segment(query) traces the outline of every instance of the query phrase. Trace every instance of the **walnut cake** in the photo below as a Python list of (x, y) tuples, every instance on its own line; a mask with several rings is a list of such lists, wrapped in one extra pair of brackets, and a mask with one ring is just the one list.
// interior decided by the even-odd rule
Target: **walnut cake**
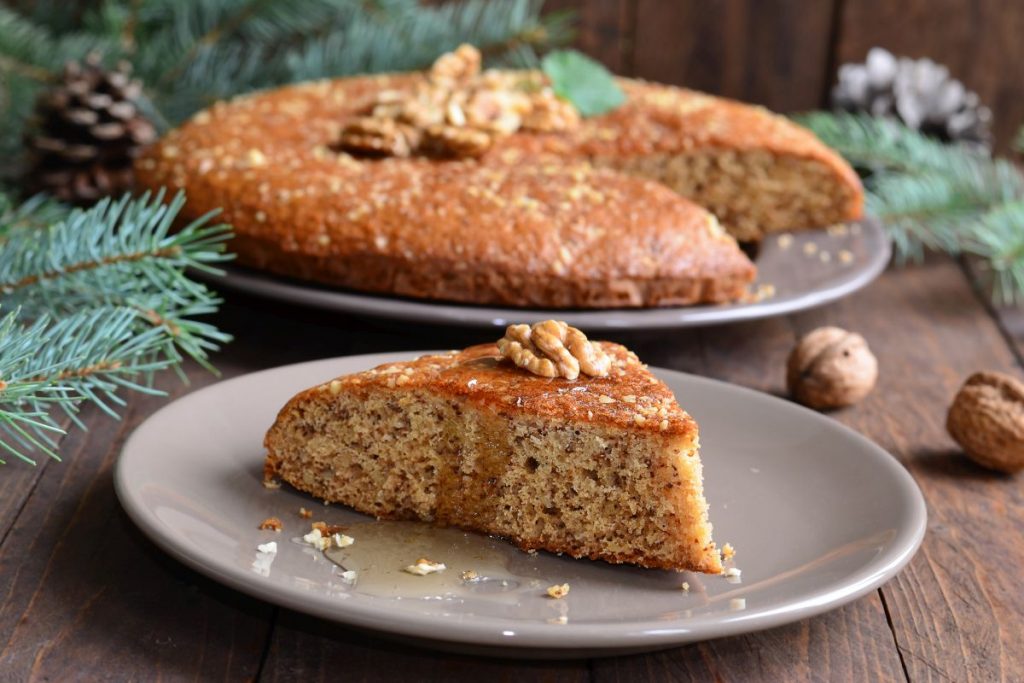
[(605, 115), (582, 119), (570, 104), (554, 96), (539, 72), (479, 71), (479, 53), (465, 47), (441, 58), (429, 72), (347, 78), (301, 84), (218, 102), (163, 138), (136, 163), (140, 188), (179, 187), (189, 195), (184, 218), (194, 218), (217, 208), (236, 231), (232, 246), (241, 264), (292, 277), (370, 292), (482, 304), (559, 308), (645, 307), (730, 302), (745, 297), (756, 271), (735, 240), (755, 240), (770, 232), (823, 226), (861, 216), (863, 193), (854, 171), (808, 131), (766, 110), (674, 87), (619, 78), (627, 102)]
[(697, 424), (678, 404), (670, 389), (622, 345), (574, 340), (563, 322), (548, 321), (532, 326), (512, 326), (500, 346), (492, 343), (391, 364), (331, 380), (300, 393), (284, 406), (266, 436), (265, 475), (326, 501), (338, 502), (379, 518), (418, 520), (499, 535), (528, 550), (539, 549), (616, 563), (721, 573), (721, 559), (712, 538), (703, 491)]

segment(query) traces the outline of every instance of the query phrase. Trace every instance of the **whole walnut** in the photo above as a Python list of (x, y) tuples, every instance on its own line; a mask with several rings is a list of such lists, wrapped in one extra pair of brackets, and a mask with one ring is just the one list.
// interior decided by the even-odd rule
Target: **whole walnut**
[(790, 354), (787, 364), (787, 387), (793, 398), (806, 406), (817, 409), (830, 409), (853, 405), (865, 397), (874, 387), (878, 373), (877, 361), (862, 336), (836, 327), (823, 327), (814, 330), (803, 337)]
[(994, 372), (977, 372), (969, 377), (956, 395), (947, 417), (947, 430), (972, 460), (985, 467), (1008, 473), (1024, 470), (1024, 383), (1010, 375)]

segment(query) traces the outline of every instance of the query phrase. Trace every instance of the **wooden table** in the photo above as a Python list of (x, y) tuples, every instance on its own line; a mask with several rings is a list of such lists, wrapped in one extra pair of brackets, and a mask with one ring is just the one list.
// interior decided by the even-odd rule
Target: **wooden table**
[[(878, 387), (863, 404), (833, 416), (870, 437), (897, 456), (918, 481), (928, 502), (930, 520), (924, 545), (907, 569), (877, 592), (824, 616), (768, 631), (640, 656), (565, 662), (498, 661), (416, 650), (259, 602), (207, 580), (167, 557), (135, 529), (115, 500), (111, 469), (128, 434), (168, 399), (133, 395), (119, 424), (87, 408), (88, 432), (72, 431), (61, 445), (64, 462), (46, 462), (33, 469), (15, 462), (0, 471), (0, 680), (246, 679), (277, 680), (664, 680), (1024, 680), (1024, 478), (990, 474), (966, 460), (944, 432), (945, 409), (965, 376), (976, 369), (1017, 370), (1021, 317), (993, 312), (957, 263), (938, 257), (923, 266), (891, 270), (868, 289), (826, 309), (785, 318), (726, 327), (617, 337), (652, 364), (711, 376), (774, 393), (782, 393), (784, 360), (797, 335), (821, 324), (838, 324), (866, 335), (882, 366)], [(276, 365), (343, 354), (460, 346), (494, 338), (494, 332), (432, 329), (350, 318), (231, 294), (216, 322), (237, 338), (215, 361), (226, 377)], [(193, 367), (187, 388), (168, 375), (158, 382), (175, 398), (217, 379)]]

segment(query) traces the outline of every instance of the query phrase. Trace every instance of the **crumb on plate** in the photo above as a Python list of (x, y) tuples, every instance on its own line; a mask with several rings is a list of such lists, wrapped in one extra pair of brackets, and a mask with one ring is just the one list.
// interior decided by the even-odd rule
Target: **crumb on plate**
[(558, 599), (564, 598), (570, 591), (570, 586), (567, 582), (562, 584), (557, 584), (549, 586), (546, 590), (546, 595), (551, 598)]
[(420, 558), (413, 564), (405, 567), (403, 571), (414, 575), (423, 576), (434, 573), (443, 571), (447, 568), (444, 563), (434, 562), (426, 558)]
[(283, 529), (283, 524), (279, 518), (275, 517), (268, 517), (261, 522), (258, 528), (261, 530), (267, 530), (279, 532)]

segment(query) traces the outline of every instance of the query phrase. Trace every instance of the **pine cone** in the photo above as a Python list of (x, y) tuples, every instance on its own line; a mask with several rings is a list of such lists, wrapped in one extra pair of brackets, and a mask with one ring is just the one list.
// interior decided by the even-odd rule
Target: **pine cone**
[(141, 83), (130, 78), (130, 65), (122, 61), (113, 71), (102, 68), (98, 54), (92, 53), (82, 62), (69, 62), (65, 67), (60, 83), (40, 96), (36, 104), (34, 122), (26, 139), (31, 159), (26, 181), (27, 188), (33, 192), (45, 191), (64, 201), (76, 204), (89, 204), (107, 195), (120, 194), (132, 187), (132, 162), (156, 137), (156, 129), (139, 110), (138, 101), (141, 94)]
[(854, 112), (865, 112), (878, 117), (889, 116), (897, 118), (909, 127), (945, 141), (965, 142), (989, 149), (992, 143), (991, 111), (981, 103), (977, 94), (966, 89), (963, 83), (951, 77), (948, 68), (928, 59), (915, 60), (896, 57), (885, 49), (875, 47), (870, 50), (864, 64), (846, 64), (839, 68), (838, 83), (832, 91), (832, 107)]

